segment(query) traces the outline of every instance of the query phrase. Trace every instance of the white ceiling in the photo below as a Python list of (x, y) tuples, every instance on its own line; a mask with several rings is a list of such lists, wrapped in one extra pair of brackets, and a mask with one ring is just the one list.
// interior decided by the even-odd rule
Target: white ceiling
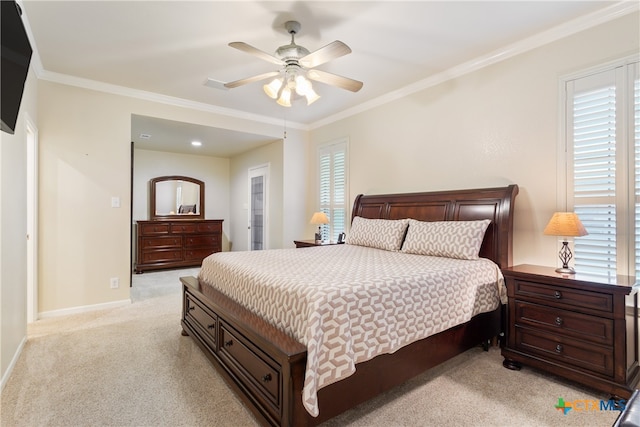
[[(611, 1), (316, 1), (44, 1), (21, 0), (21, 4), (34, 41), (40, 78), (70, 82), (81, 79), (86, 87), (88, 81), (176, 98), (180, 102), (243, 117), (249, 115), (268, 122), (281, 122), (286, 119), (292, 126), (311, 127), (373, 104), (431, 77), (443, 74), (457, 66), (503, 52), (510, 46), (583, 16), (614, 5)], [(295, 42), (313, 51), (337, 39), (349, 45), (353, 53), (318, 66), (323, 70), (362, 81), (365, 85), (357, 94), (315, 82), (314, 87), (322, 98), (310, 106), (297, 102), (290, 108), (281, 107), (265, 95), (260, 82), (225, 91), (204, 86), (207, 77), (226, 82), (276, 70), (278, 66), (227, 46), (229, 42), (242, 41), (268, 53), (291, 41), (282, 24), (290, 19), (303, 24)], [(135, 115), (132, 120), (132, 139), (137, 147), (173, 151), (197, 152), (188, 144), (192, 139), (201, 139), (204, 145), (200, 152), (227, 157), (273, 140), (263, 136), (188, 125)], [(140, 133), (151, 134), (150, 140), (140, 140)]]

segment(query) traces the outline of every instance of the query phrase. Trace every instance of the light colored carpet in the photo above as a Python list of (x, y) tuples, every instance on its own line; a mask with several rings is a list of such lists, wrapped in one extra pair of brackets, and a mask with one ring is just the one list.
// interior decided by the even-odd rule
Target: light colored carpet
[[(193, 273), (187, 269), (174, 272), (147, 273), (134, 277), (134, 302), (127, 306), (39, 321), (29, 326), (29, 339), (2, 394), (1, 426), (252, 426), (258, 424), (227, 386), (191, 338), (180, 336), (180, 287), (176, 277)], [(475, 348), (388, 392), (327, 422), (326, 426), (590, 426), (610, 426), (619, 413), (611, 411), (571, 412), (565, 415), (554, 407), (560, 397), (569, 402), (579, 399), (607, 399), (605, 395), (526, 368), (519, 372), (503, 369), (499, 349), (493, 348), (488, 352)], [(174, 282), (158, 286), (160, 293), (144, 287), (152, 287), (154, 279)]]

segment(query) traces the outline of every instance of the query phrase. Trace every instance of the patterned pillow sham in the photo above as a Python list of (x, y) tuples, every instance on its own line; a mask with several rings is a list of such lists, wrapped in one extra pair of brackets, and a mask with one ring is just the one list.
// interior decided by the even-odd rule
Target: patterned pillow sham
[(479, 253), (486, 230), (492, 220), (462, 221), (442, 221), (426, 222), (409, 219), (409, 227), (401, 251), (405, 253), (474, 260), (479, 258)]
[(352, 222), (350, 231), (347, 236), (346, 244), (370, 247), (392, 251), (399, 251), (401, 247), (408, 223), (408, 219), (397, 220), (375, 219), (369, 219), (355, 216)]

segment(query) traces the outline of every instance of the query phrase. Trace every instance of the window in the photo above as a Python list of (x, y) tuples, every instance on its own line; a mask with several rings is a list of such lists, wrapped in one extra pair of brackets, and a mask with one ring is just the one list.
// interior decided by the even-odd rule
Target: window
[(617, 274), (640, 277), (640, 88), (637, 57), (593, 72), (565, 80), (566, 108), (567, 210), (575, 210), (589, 234), (575, 239), (574, 255), (576, 271), (613, 278)]
[(339, 234), (345, 231), (347, 218), (347, 203), (348, 197), (347, 193), (348, 141), (345, 139), (319, 146), (318, 153), (319, 189), (319, 210), (323, 212), (329, 217), (330, 223), (321, 227), (322, 239), (327, 240), (337, 241)]

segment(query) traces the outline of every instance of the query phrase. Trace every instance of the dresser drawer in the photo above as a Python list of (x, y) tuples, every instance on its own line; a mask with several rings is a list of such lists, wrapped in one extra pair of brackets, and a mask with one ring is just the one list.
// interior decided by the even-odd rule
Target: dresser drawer
[(139, 229), (138, 234), (144, 236), (151, 235), (164, 234), (168, 234), (170, 229), (170, 223), (156, 222), (158, 223), (139, 223), (138, 225)]
[(173, 250), (169, 249), (165, 250), (164, 249), (160, 250), (155, 250), (147, 252), (142, 251), (141, 256), (141, 264), (154, 263), (158, 263), (171, 262), (182, 261), (182, 250)]
[(558, 334), (585, 340), (604, 345), (613, 345), (613, 335), (614, 323), (612, 319), (597, 317), (537, 304), (515, 300), (515, 321), (516, 325), (528, 326), (535, 328), (540, 328)]
[(533, 355), (537, 355), (546, 359), (552, 359), (558, 362), (563, 363), (571, 367), (578, 367), (610, 377), (614, 376), (614, 367), (613, 352), (611, 348), (607, 348), (559, 335), (517, 326), (515, 327), (516, 335), (515, 339), (516, 349)]
[(185, 236), (185, 247), (213, 247), (218, 245), (219, 240), (219, 236), (215, 235), (196, 235), (192, 236)]
[(141, 249), (151, 249), (174, 248), (178, 248), (182, 247), (182, 237), (160, 236), (156, 237), (142, 237), (140, 240), (140, 245)]
[(197, 232), (202, 233), (222, 233), (222, 223), (220, 222), (204, 222), (206, 223), (201, 223), (197, 224)]
[(207, 310), (195, 299), (191, 295), (187, 294), (186, 296), (185, 319), (198, 333), (211, 349), (215, 351), (216, 347), (216, 327), (217, 319), (215, 315)]
[(279, 365), (224, 322), (222, 322), (219, 329), (220, 337), (220, 344), (219, 355), (226, 365), (235, 375), (239, 380), (247, 385), (247, 390), (260, 392), (255, 397), (262, 401), (264, 407), (269, 409), (275, 417), (280, 418), (281, 374)]
[(536, 298), (548, 302), (552, 301), (557, 304), (566, 305), (573, 309), (582, 308), (601, 311), (605, 313), (613, 313), (613, 296), (609, 294), (561, 287), (539, 283), (524, 281), (515, 279), (514, 284), (514, 293), (516, 298), (524, 298), (522, 297)]
[(197, 249), (185, 249), (184, 253), (184, 257), (186, 261), (201, 261), (208, 256), (215, 252), (220, 252), (220, 250), (216, 250), (216, 248), (203, 248)]
[(175, 222), (171, 223), (171, 233), (177, 234), (188, 233), (196, 233), (197, 231), (197, 225), (198, 224), (189, 222), (187, 223), (186, 223)]

